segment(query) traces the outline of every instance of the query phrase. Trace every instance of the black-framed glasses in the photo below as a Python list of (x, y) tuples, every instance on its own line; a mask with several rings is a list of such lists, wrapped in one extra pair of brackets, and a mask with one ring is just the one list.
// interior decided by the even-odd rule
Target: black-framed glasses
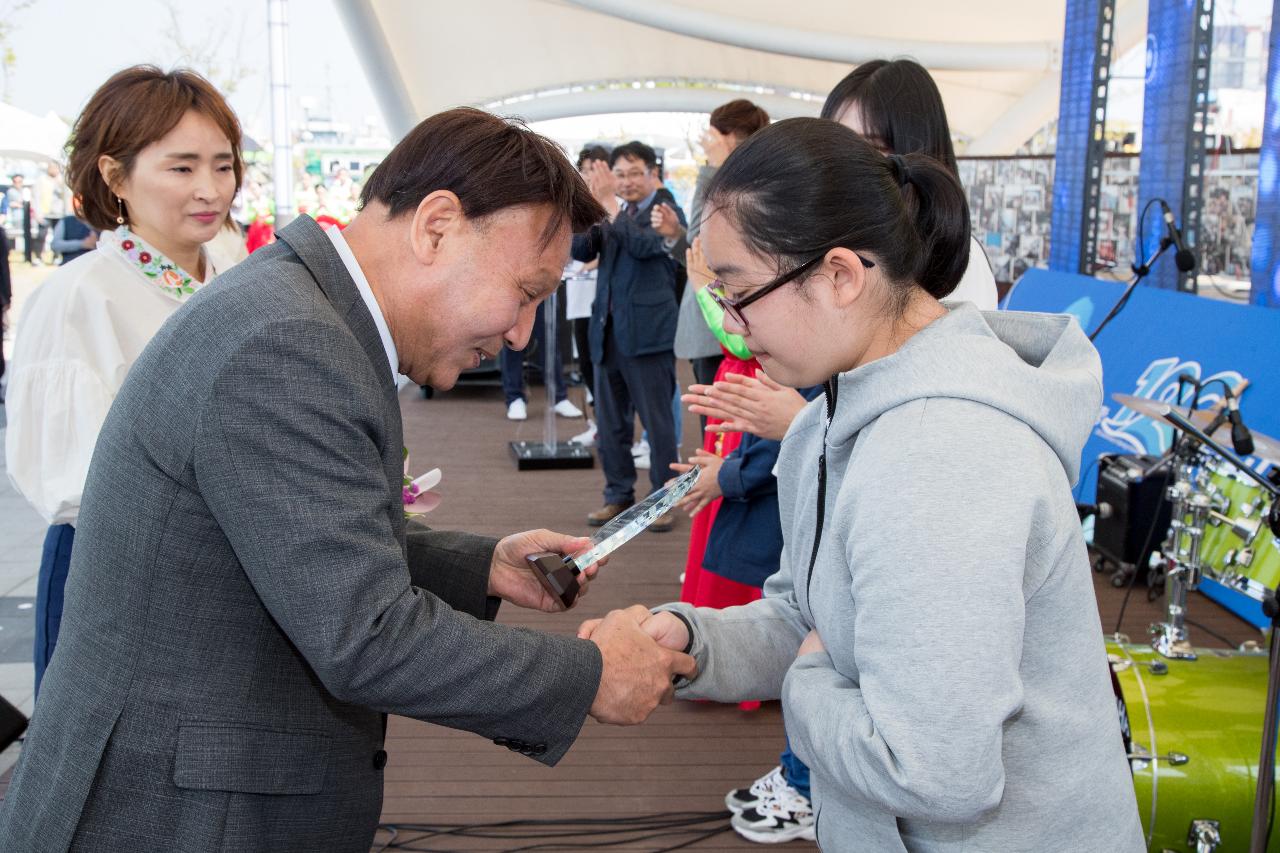
[[(743, 313), (745, 308), (780, 287), (795, 280), (814, 268), (826, 258), (828, 251), (823, 253), (801, 264), (787, 273), (755, 289), (748, 295), (740, 299), (731, 299), (725, 294), (723, 282), (718, 279), (713, 280), (708, 287), (709, 294), (715, 303), (745, 329), (749, 329), (749, 325)], [(874, 268), (875, 263), (859, 254), (855, 254), (866, 269)]]

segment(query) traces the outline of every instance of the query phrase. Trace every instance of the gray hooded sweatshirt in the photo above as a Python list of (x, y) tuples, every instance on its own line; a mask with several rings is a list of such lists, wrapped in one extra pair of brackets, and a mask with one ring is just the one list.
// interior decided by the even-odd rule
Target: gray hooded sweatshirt
[[(669, 604), (690, 622), (699, 674), (676, 695), (724, 701), (781, 697), (792, 750), (810, 766), (819, 844), (830, 851), (1125, 852), (1144, 850), (1134, 789), (1125, 756), (1086, 550), (1071, 492), (1082, 450), (1101, 402), (1101, 365), (1096, 351), (1069, 316), (982, 312), (964, 303), (913, 336), (898, 352), (837, 377), (831, 387), (797, 417), (783, 443), (777, 471), (784, 542), (781, 570), (767, 582), (763, 600), (724, 611)], [(827, 650), (795, 658), (800, 643), (815, 626)]]

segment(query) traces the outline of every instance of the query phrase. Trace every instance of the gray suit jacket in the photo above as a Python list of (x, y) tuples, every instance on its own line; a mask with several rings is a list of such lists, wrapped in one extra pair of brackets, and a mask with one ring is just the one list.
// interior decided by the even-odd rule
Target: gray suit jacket
[(602, 661), (593, 643), (495, 625), (486, 592), (493, 539), (416, 529), (407, 540), (401, 500), (402, 426), (395, 386), (375, 325), (330, 240), (305, 216), (283, 230), (280, 240), (222, 276), (174, 315), (135, 364), (103, 427), (91, 466), (76, 538), (58, 649), (44, 680), (34, 721), (0, 816), (0, 850), (368, 851), (381, 809), (384, 713), (396, 713), (475, 732), (552, 765), (578, 734), (598, 685)]

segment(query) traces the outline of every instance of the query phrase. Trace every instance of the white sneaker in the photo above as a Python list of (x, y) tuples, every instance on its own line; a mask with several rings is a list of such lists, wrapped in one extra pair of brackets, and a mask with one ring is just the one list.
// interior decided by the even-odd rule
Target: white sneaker
[(632, 444), (631, 452), (633, 457), (641, 457), (648, 458), (650, 454), (650, 446), (647, 440), (642, 439)]
[(507, 419), (515, 421), (520, 421), (527, 420), (528, 416), (526, 402), (522, 399), (517, 399), (508, 404), (507, 415)]
[(651, 456), (647, 453), (642, 456), (633, 457), (634, 467), (638, 470), (649, 470), (651, 466)]
[(597, 427), (594, 421), (589, 419), (587, 430), (571, 438), (570, 443), (576, 444), (585, 447), (592, 447), (596, 445)]
[(585, 387), (586, 402), (589, 406), (594, 404), (594, 396), (592, 391), (590, 387)]
[(557, 416), (568, 418), (579, 418), (583, 416), (583, 412), (567, 398), (555, 404), (554, 409)]
[(732, 816), (731, 825), (740, 836), (757, 843), (781, 843), (797, 839), (816, 840), (815, 818), (810, 801), (784, 782), (785, 788), (775, 790), (764, 797), (757, 806)]
[[(753, 782), (748, 788), (731, 790), (725, 797), (725, 806), (735, 814), (740, 814), (749, 809), (753, 809), (762, 802), (765, 797), (776, 791), (789, 786), (785, 779), (780, 764)], [(683, 584), (685, 573), (681, 573), (680, 580)]]

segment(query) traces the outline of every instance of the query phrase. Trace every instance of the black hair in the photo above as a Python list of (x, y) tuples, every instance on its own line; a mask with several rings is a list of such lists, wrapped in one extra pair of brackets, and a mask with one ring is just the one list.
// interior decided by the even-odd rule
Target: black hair
[(599, 161), (609, 163), (609, 150), (602, 145), (596, 144), (588, 144), (579, 153), (576, 165), (579, 172), (587, 161)]
[(872, 256), (893, 288), (894, 302), (900, 312), (917, 284), (935, 298), (944, 298), (955, 289), (967, 267), (971, 242), (968, 203), (957, 178), (941, 162), (921, 154), (885, 157), (860, 136), (841, 124), (821, 119), (796, 118), (779, 121), (751, 136), (728, 157), (708, 185), (703, 206), (731, 217), (750, 249), (776, 260), (779, 272), (840, 246)]
[(373, 200), (387, 206), (391, 219), (412, 211), (434, 190), (450, 190), (457, 196), (467, 217), (480, 219), (511, 206), (548, 204), (553, 210), (542, 236), (545, 246), (566, 223), (575, 234), (584, 231), (607, 215), (558, 144), (538, 134), (519, 121), (501, 118), (474, 108), (458, 108), (436, 114), (418, 124), (392, 150), (364, 184), (361, 193), (361, 210)]
[(872, 144), (898, 154), (923, 153), (942, 163), (956, 175), (958, 170), (948, 122), (940, 93), (934, 80), (923, 66), (909, 59), (886, 60), (880, 59), (860, 64), (831, 90), (820, 113), (822, 118), (836, 121), (850, 105), (859, 110), (865, 135)]
[(634, 140), (612, 148), (609, 157), (609, 164), (611, 169), (621, 157), (642, 161), (647, 169), (653, 169), (657, 167), (658, 163), (657, 155), (653, 148), (639, 141)]

